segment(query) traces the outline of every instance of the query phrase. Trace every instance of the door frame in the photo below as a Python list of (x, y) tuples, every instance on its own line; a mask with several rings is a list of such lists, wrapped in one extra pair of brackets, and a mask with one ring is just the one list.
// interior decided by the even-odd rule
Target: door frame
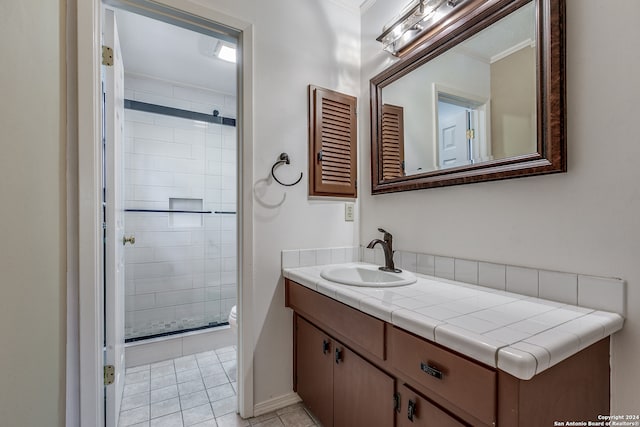
[[(76, 410), (80, 426), (102, 426), (104, 421), (103, 350), (103, 316), (101, 283), (102, 273), (101, 164), (100, 144), (101, 126), (100, 68), (101, 58), (101, 12), (102, 4), (100, 0), (83, 0), (76, 3), (77, 44), (73, 50), (77, 49), (77, 119), (78, 177), (77, 182), (70, 178), (69, 190), (78, 193), (77, 235), (69, 231), (69, 246), (73, 247), (77, 241), (78, 303), (78, 320), (69, 319), (68, 331), (78, 329), (78, 355), (67, 354), (68, 362), (80, 361), (75, 373), (66, 373), (72, 384), (75, 377), (79, 386), (78, 401), (67, 400), (67, 413), (70, 417)], [(253, 358), (254, 354), (253, 313), (253, 203), (251, 187), (253, 178), (253, 25), (249, 23), (187, 0), (154, 0), (158, 5), (183, 12), (228, 26), (239, 31), (238, 94), (238, 141), (238, 213), (238, 314), (239, 318), (238, 351), (238, 407), (241, 417), (253, 416)], [(140, 5), (140, 0), (125, 0)], [(68, 425), (76, 423), (68, 418)], [(68, 215), (75, 215), (71, 209)], [(68, 336), (69, 341), (76, 338)]]

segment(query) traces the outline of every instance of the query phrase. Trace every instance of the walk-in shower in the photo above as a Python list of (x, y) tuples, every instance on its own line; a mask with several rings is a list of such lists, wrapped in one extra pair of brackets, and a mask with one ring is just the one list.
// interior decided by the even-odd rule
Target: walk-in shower
[[(125, 338), (128, 342), (225, 325), (232, 307), (236, 305), (237, 283), (236, 200), (237, 162), (236, 103), (236, 69), (234, 63), (224, 61), (214, 55), (223, 46), (234, 46), (228, 42), (124, 11), (118, 11), (125, 70), (124, 186), (125, 200), (125, 235), (135, 238), (135, 244), (125, 246)], [(155, 54), (165, 56), (160, 67)]]

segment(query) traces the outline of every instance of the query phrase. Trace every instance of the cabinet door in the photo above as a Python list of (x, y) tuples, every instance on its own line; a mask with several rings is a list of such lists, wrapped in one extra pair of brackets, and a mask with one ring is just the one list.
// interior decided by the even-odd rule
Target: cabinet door
[(343, 427), (365, 426), (370, 427), (388, 427), (394, 425), (394, 379), (381, 371), (360, 357), (335, 341), (333, 373), (334, 383), (334, 427)]
[(299, 316), (296, 316), (296, 375), (297, 392), (309, 409), (325, 427), (333, 426), (333, 344), (327, 335)]
[(464, 427), (465, 425), (448, 414), (417, 393), (403, 385), (399, 385), (398, 389), (400, 409), (397, 415), (396, 427)]

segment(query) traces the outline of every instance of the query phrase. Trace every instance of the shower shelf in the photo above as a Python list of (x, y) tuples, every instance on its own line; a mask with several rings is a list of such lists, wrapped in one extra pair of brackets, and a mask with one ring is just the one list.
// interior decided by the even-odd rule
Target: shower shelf
[(193, 210), (188, 210), (158, 209), (125, 209), (125, 212), (145, 212), (168, 213), (182, 213), (205, 214), (211, 214), (212, 212), (213, 211)]

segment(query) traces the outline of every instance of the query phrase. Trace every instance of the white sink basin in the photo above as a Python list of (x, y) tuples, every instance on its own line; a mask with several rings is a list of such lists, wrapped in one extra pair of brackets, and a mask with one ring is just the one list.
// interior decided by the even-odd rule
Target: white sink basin
[(387, 272), (379, 270), (379, 266), (367, 265), (338, 265), (329, 267), (321, 271), (321, 277), (327, 280), (347, 285), (367, 287), (385, 287), (402, 286), (414, 283), (417, 279), (412, 273), (405, 271), (398, 273)]

